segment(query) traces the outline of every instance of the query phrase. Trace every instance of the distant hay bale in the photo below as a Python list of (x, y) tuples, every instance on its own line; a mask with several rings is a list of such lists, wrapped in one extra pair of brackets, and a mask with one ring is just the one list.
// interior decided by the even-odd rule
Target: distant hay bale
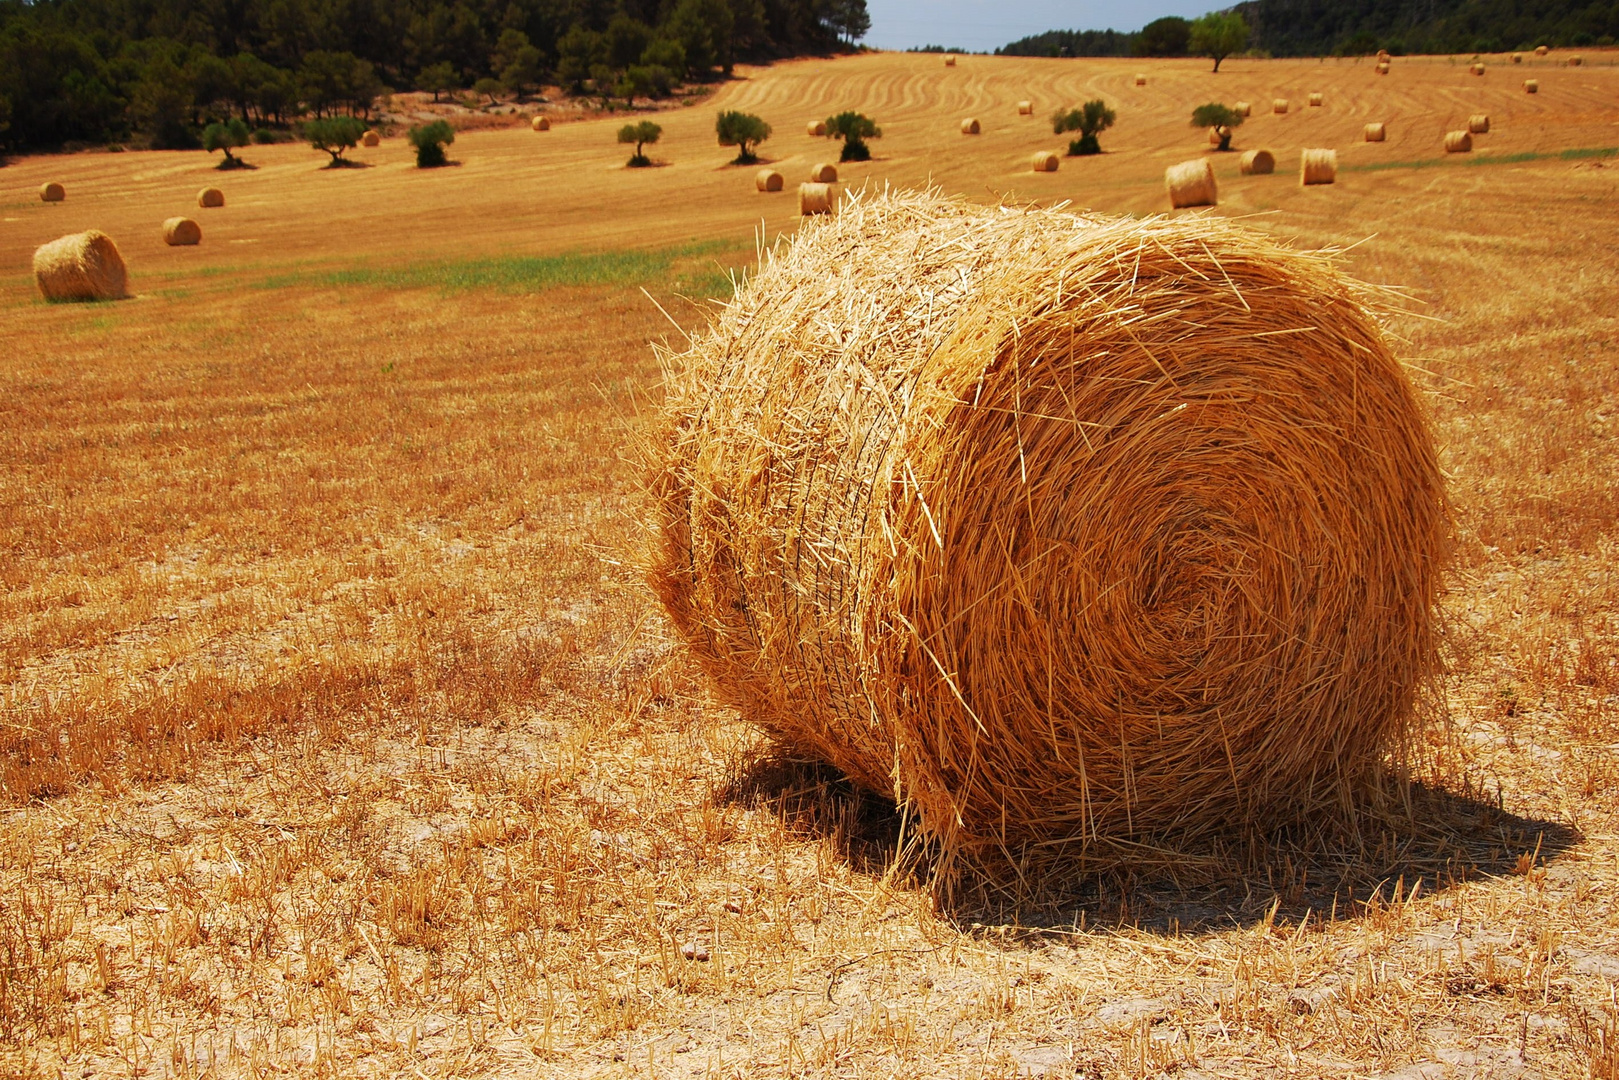
[(1250, 102), (1246, 101), (1237, 101), (1234, 106), (1234, 110), (1240, 115), (1244, 117), (1249, 117), (1252, 113), (1252, 106)]
[(1273, 113), (1278, 115), (1287, 114), (1289, 110), (1289, 103), (1288, 99), (1278, 98), (1273, 100)]
[(1219, 146), (1231, 133), (1231, 129), (1224, 126), (1218, 126), (1209, 129), (1208, 140), (1211, 145)]
[(1274, 156), (1270, 151), (1262, 149), (1248, 150), (1242, 154), (1239, 167), (1242, 175), (1264, 175), (1273, 173), (1275, 166)]
[(1447, 529), (1443, 481), (1423, 405), (1359, 294), (1324, 257), (1298, 254), (1249, 229), (1211, 218), (1102, 218), (899, 194), (849, 199), (836, 218), (808, 224), (774, 252), (684, 355), (667, 359), (666, 398), (642, 445), (652, 540), (650, 583), (720, 700), (773, 737), (786, 755), (829, 762), (861, 787), (897, 799), (926, 842), (1007, 884), (1127, 866), (1133, 873), (1299, 824), (1307, 832), (1392, 790), (1388, 777), (1426, 744), (1416, 704), (1433, 673)]
[(219, 189), (214, 187), (206, 187), (198, 193), (197, 203), (200, 208), (214, 208), (223, 207), (225, 203), (223, 192)]
[(1567, 61), (1568, 66), (1575, 67), (1583, 65), (1583, 57), (1579, 55), (1569, 56)]
[(377, 147), (380, 143), (380, 136), (378, 132), (374, 130), (366, 130), (360, 139), (364, 147)]
[(1481, 76), (1485, 74), (1485, 65), (1481, 63), (1473, 63), (1469, 69), (1471, 73), (1477, 76)]
[(1545, 57), (1549, 51), (1548, 47), (1544, 45), (1539, 45), (1534, 50), (1534, 54), (1538, 57)]
[(944, 62), (946, 67), (956, 67), (956, 57), (952, 55), (946, 55)]
[(1388, 63), (1391, 59), (1391, 54), (1385, 49), (1380, 49), (1376, 55), (1376, 61), (1383, 63)]
[(1469, 117), (1468, 124), (1468, 131), (1473, 134), (1482, 134), (1490, 132), (1490, 117), (1486, 114), (1474, 114)]
[(1060, 159), (1056, 153), (1048, 151), (1041, 151), (1034, 154), (1032, 160), (1032, 168), (1034, 172), (1055, 172), (1059, 170)]
[(1390, 64), (1387, 62), (1381, 62), (1376, 65), (1375, 70), (1378, 75), (1387, 75), (1390, 71)]
[(536, 115), (531, 122), (531, 130), (538, 132), (544, 132), (551, 130), (551, 123), (548, 117), (541, 115)]
[(1147, 85), (1147, 76), (1142, 73), (1137, 73), (1134, 77), (1134, 84), (1139, 87)]
[(193, 246), (199, 244), (202, 235), (200, 227), (194, 220), (183, 217), (172, 217), (163, 223), (162, 234), (165, 244), (172, 246)]
[(1532, 79), (1524, 80), (1523, 87), (1524, 91), (1529, 94), (1537, 94), (1539, 89), (1538, 80)]
[(839, 177), (836, 165), (824, 162), (816, 164), (812, 169), (808, 180), (813, 183), (836, 183)]
[(1465, 153), (1472, 151), (1472, 138), (1470, 133), (1464, 130), (1449, 131), (1444, 137), (1444, 148), (1447, 153)]
[(809, 182), (799, 185), (799, 203), (801, 216), (831, 214), (835, 212), (838, 199), (836, 188), (830, 183)]
[(1337, 168), (1337, 158), (1335, 149), (1315, 148), (1306, 148), (1301, 151), (1301, 169), (1300, 174), (1301, 186), (1335, 184)]
[(1321, 107), (1324, 103), (1324, 95), (1319, 92), (1311, 92), (1308, 97), (1308, 105), (1311, 107)]
[(112, 239), (100, 231), (92, 230), (65, 236), (36, 248), (32, 264), (37, 286), (44, 299), (55, 302), (116, 300), (127, 296), (127, 272), (125, 264)]
[(1165, 172), (1165, 183), (1172, 208), (1180, 208), (1217, 205), (1217, 188), (1212, 166), (1207, 159), (1195, 159), (1170, 166)]
[(45, 202), (60, 202), (65, 200), (65, 188), (59, 182), (45, 182), (41, 187), (39, 192), (41, 200)]
[(761, 192), (778, 192), (784, 189), (784, 177), (780, 172), (772, 169), (760, 169), (756, 175), (756, 189)]
[(1385, 124), (1381, 122), (1372, 122), (1365, 125), (1363, 131), (1363, 139), (1367, 142), (1383, 142), (1386, 138)]
[(1514, 64), (1521, 64), (1523, 60), (1521, 53), (1515, 53), (1517, 52), (1511, 54), (1511, 62)]
[(981, 133), (981, 126), (979, 121), (975, 118), (969, 118), (962, 119), (960, 126), (961, 133), (965, 135), (977, 135)]
[(814, 137), (824, 137), (826, 134), (826, 126), (824, 121), (813, 121), (807, 124), (807, 135)]
[(1026, 100), (1018, 102), (1018, 111), (1019, 115), (1032, 115), (1033, 111), (1033, 105), (1032, 101)]

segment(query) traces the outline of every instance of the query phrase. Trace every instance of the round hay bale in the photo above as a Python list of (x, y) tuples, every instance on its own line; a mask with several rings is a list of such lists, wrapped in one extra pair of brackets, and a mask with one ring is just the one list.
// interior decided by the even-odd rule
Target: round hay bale
[(1142, 73), (1137, 73), (1134, 77), (1134, 84), (1139, 87), (1147, 85), (1147, 76)]
[(1275, 163), (1274, 155), (1270, 151), (1262, 149), (1257, 149), (1244, 152), (1241, 157), (1239, 167), (1242, 175), (1265, 175), (1274, 173)]
[(1324, 95), (1319, 92), (1311, 92), (1308, 97), (1308, 105), (1311, 107), (1321, 107), (1324, 103)]
[(1465, 153), (1472, 151), (1472, 138), (1470, 133), (1464, 130), (1458, 130), (1445, 133), (1443, 146), (1446, 153)]
[(1538, 57), (1545, 57), (1549, 52), (1549, 48), (1543, 44), (1534, 48), (1534, 54)]
[(162, 234), (165, 244), (172, 246), (193, 246), (199, 244), (201, 239), (201, 229), (196, 221), (184, 217), (172, 217), (163, 223)]
[(1567, 61), (1568, 66), (1575, 67), (1583, 65), (1583, 57), (1579, 55), (1569, 56)]
[(1385, 124), (1381, 122), (1372, 122), (1365, 125), (1363, 131), (1363, 139), (1367, 142), (1384, 142), (1386, 138), (1386, 131)]
[(809, 179), (813, 183), (835, 183), (838, 179), (838, 168), (832, 163), (818, 163), (812, 168)]
[(668, 360), (667, 400), (645, 443), (655, 551), (649, 577), (672, 621), (723, 699), (795, 754), (830, 762), (861, 786), (898, 800), (938, 851), (994, 873), (1019, 862), (1019, 880), (1175, 859), (1233, 834), (1255, 836), (1363, 806), (1422, 739), (1413, 702), (1435, 667), (1436, 598), (1448, 529), (1441, 475), (1423, 408), (1373, 318), (1327, 259), (1295, 253), (1250, 230), (1208, 217), (1111, 219), (949, 202), (927, 194), (850, 198), (840, 214), (779, 248), (686, 355)]
[(1380, 49), (1376, 55), (1376, 61), (1384, 63), (1391, 61), (1391, 54), (1385, 49)]
[(1523, 59), (1521, 53), (1516, 53), (1511, 54), (1511, 62), (1514, 64), (1521, 64)]
[(1469, 117), (1468, 124), (1468, 131), (1473, 134), (1482, 134), (1490, 132), (1490, 120), (1488, 114), (1473, 114)]
[(1229, 137), (1231, 129), (1224, 126), (1218, 126), (1209, 129), (1208, 140), (1211, 145), (1217, 146), (1221, 144), (1224, 139)]
[(756, 189), (761, 192), (778, 192), (784, 189), (784, 177), (780, 172), (772, 169), (760, 169), (756, 175)]
[(981, 126), (979, 121), (975, 118), (969, 118), (962, 119), (960, 126), (960, 130), (963, 135), (977, 135), (981, 133)]
[(1538, 80), (1532, 79), (1524, 80), (1523, 87), (1524, 91), (1529, 94), (1537, 94), (1539, 89)]
[(838, 197), (835, 187), (829, 183), (810, 182), (799, 185), (799, 201), (801, 217), (836, 213)]
[(1249, 117), (1252, 113), (1252, 106), (1250, 102), (1246, 101), (1237, 101), (1234, 106), (1234, 110), (1240, 115), (1244, 117)]
[(1018, 115), (1033, 115), (1033, 102), (1028, 100), (1018, 101)]
[(826, 125), (824, 121), (813, 121), (807, 124), (807, 135), (814, 137), (825, 137), (826, 133)]
[(1172, 208), (1179, 208), (1217, 205), (1217, 188), (1212, 166), (1207, 159), (1197, 159), (1170, 166), (1165, 172), (1165, 182)]
[(944, 61), (945, 67), (956, 67), (956, 56), (946, 56)]
[(551, 123), (548, 117), (541, 115), (536, 115), (531, 122), (531, 130), (537, 132), (544, 132), (551, 130)]
[(374, 130), (366, 130), (361, 137), (361, 142), (364, 147), (376, 147), (380, 145), (380, 134)]
[(47, 202), (60, 202), (65, 200), (65, 188), (59, 182), (46, 182), (41, 185), (39, 193), (42, 201)]
[(1332, 149), (1316, 148), (1306, 148), (1301, 151), (1301, 186), (1335, 184), (1337, 167), (1336, 151)]
[(127, 270), (119, 251), (110, 237), (96, 229), (60, 237), (36, 249), (32, 264), (37, 286), (44, 299), (55, 302), (116, 300), (127, 297)]
[(225, 203), (223, 192), (219, 189), (214, 187), (206, 187), (198, 193), (197, 203), (200, 208), (216, 208), (223, 207)]
[(1376, 65), (1375, 70), (1378, 75), (1388, 75), (1390, 71), (1390, 64), (1387, 62), (1381, 62)]
[(1048, 151), (1041, 151), (1034, 154), (1032, 160), (1032, 168), (1034, 172), (1057, 172), (1061, 161), (1056, 153)]
[(1477, 76), (1481, 76), (1485, 74), (1485, 66), (1481, 63), (1475, 63), (1470, 66), (1470, 72)]
[(1289, 109), (1289, 103), (1288, 99), (1276, 98), (1273, 102), (1273, 113), (1279, 115), (1284, 115), (1288, 113)]

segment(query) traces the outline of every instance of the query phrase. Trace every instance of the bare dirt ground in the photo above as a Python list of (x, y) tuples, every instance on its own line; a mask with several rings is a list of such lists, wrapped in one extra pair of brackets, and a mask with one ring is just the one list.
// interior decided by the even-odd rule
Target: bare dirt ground
[[(1619, 260), (1619, 98), (1614, 55), (1586, 51), (1586, 66), (1489, 58), (1485, 77), (1448, 58), (1400, 58), (1387, 78), (1354, 61), (1100, 62), (878, 55), (750, 70), (701, 107), (662, 114), (661, 169), (625, 170), (614, 119), (459, 135), (449, 170), (416, 171), (402, 139), (354, 154), (370, 168), (329, 171), (302, 145), (248, 148), (255, 172), (215, 173), (203, 153), (87, 154), (15, 161), (0, 172), (0, 894), (0, 1069), (42, 1076), (1402, 1076), (1619, 1076)], [(805, 121), (855, 107), (883, 126), (874, 161), (844, 169), (850, 183), (936, 184), (972, 199), (1063, 200), (1118, 213), (1162, 212), (1164, 166), (1209, 152), (1191, 107), (1240, 98), (1256, 104), (1234, 145), (1277, 152), (1277, 176), (1238, 177), (1235, 154), (1215, 155), (1224, 214), (1307, 246), (1342, 246), (1348, 270), (1413, 298), (1391, 324), (1434, 410), (1459, 528), (1445, 616), (1448, 665), (1431, 752), (1408, 814), (1336, 860), (1261, 859), (1259, 873), (1081, 882), (1068, 903), (1021, 910), (945, 906), (890, 865), (888, 810), (807, 764), (781, 761), (737, 716), (713, 705), (636, 574), (639, 498), (625, 451), (659, 374), (647, 342), (701, 326), (707, 299), (797, 217), (790, 188), (836, 145), (804, 135)], [(112, 233), (130, 264), (136, 299), (106, 306), (42, 304), (27, 264), (36, 244), (88, 226)], [(763, 154), (789, 176), (789, 194), (761, 195), (712, 138), (716, 108), (755, 110), (777, 127)], [(1062, 146), (1044, 117), (1098, 94), (1120, 110), (1103, 155), (1034, 175), (1029, 155)], [(1338, 148), (1339, 184), (1301, 190), (1295, 164), (1302, 146)], [(1477, 111), (1493, 121), (1473, 155), (1445, 158), (1439, 140)], [(201, 247), (165, 249), (158, 225), (179, 212), (202, 222)], [(226, 190), (224, 209), (195, 208), (203, 184)], [(1357, 142), (1367, 120), (1388, 122), (1388, 143)], [(45, 179), (66, 184), (66, 203), (36, 200)]]

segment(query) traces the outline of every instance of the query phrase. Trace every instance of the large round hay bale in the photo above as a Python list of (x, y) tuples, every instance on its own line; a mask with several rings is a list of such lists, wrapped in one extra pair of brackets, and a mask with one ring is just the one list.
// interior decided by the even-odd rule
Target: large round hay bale
[(1538, 80), (1532, 79), (1524, 80), (1523, 87), (1524, 91), (1529, 94), (1537, 94), (1539, 89)]
[(1534, 50), (1534, 54), (1538, 57), (1545, 57), (1549, 51), (1548, 47), (1544, 45), (1539, 45)]
[(1278, 98), (1273, 100), (1273, 113), (1280, 115), (1287, 114), (1289, 110), (1289, 103), (1288, 99)]
[(687, 354), (671, 360), (666, 402), (646, 441), (654, 534), (652, 585), (721, 697), (795, 754), (830, 762), (859, 784), (895, 799), (942, 852), (1031, 881), (1041, 874), (1143, 866), (1299, 822), (1311, 830), (1383, 789), (1387, 767), (1420, 743), (1413, 702), (1434, 668), (1435, 604), (1447, 529), (1442, 479), (1423, 409), (1372, 317), (1327, 259), (1297, 254), (1250, 230), (1211, 218), (1103, 219), (899, 194), (850, 199), (836, 219), (808, 225), (772, 256)]
[(173, 217), (163, 222), (162, 233), (164, 243), (170, 246), (193, 246), (199, 244), (201, 239), (201, 229), (196, 221), (184, 217)]
[(969, 117), (962, 120), (960, 124), (960, 130), (963, 135), (977, 135), (981, 133), (981, 126), (978, 119)]
[(1143, 73), (1137, 73), (1134, 77), (1134, 84), (1139, 87), (1147, 85), (1147, 76)]
[(835, 183), (838, 179), (838, 170), (835, 164), (828, 163), (818, 163), (812, 168), (809, 179), (813, 183)]
[(65, 236), (36, 248), (32, 264), (37, 286), (42, 296), (49, 301), (99, 301), (119, 299), (127, 296), (127, 272), (125, 264), (113, 240), (101, 231), (91, 230)]
[(1217, 188), (1212, 166), (1207, 159), (1195, 159), (1167, 167), (1165, 175), (1165, 183), (1172, 208), (1180, 208), (1217, 205)]
[(46, 182), (41, 185), (39, 193), (42, 201), (47, 202), (59, 202), (65, 200), (65, 189), (63, 185), (57, 182)]
[(801, 216), (810, 216), (836, 213), (838, 198), (837, 189), (830, 183), (808, 182), (799, 185), (799, 202)]
[(1018, 111), (1019, 115), (1032, 115), (1033, 111), (1033, 105), (1032, 101), (1026, 100), (1018, 101)]
[(538, 132), (544, 132), (549, 131), (551, 127), (551, 123), (548, 117), (541, 115), (536, 115), (531, 122), (531, 130)]
[(761, 192), (778, 192), (784, 189), (784, 176), (778, 171), (769, 168), (759, 170), (756, 175), (756, 189)]
[(376, 147), (380, 145), (380, 134), (374, 130), (366, 130), (361, 137), (361, 142), (364, 147)]
[(1488, 114), (1473, 114), (1469, 117), (1468, 124), (1468, 131), (1473, 134), (1482, 134), (1490, 132), (1490, 120)]
[(1238, 100), (1234, 106), (1234, 110), (1240, 115), (1244, 117), (1249, 117), (1252, 113), (1252, 106), (1250, 102)]
[(1363, 139), (1367, 142), (1384, 142), (1386, 138), (1386, 131), (1385, 124), (1381, 122), (1372, 122), (1366, 124), (1363, 129)]
[(1302, 186), (1335, 184), (1337, 167), (1337, 158), (1335, 149), (1315, 148), (1306, 148), (1301, 151), (1301, 163), (1300, 178)]
[(814, 137), (825, 137), (826, 133), (826, 125), (824, 121), (819, 120), (807, 123), (807, 135)]
[(223, 207), (225, 202), (223, 193), (220, 189), (213, 187), (206, 187), (198, 193), (197, 203), (200, 208), (216, 208)]
[(1568, 66), (1575, 67), (1583, 65), (1583, 57), (1579, 55), (1569, 56), (1567, 61)]
[(1444, 150), (1448, 153), (1465, 153), (1472, 151), (1472, 138), (1470, 133), (1464, 130), (1457, 130), (1446, 133), (1444, 140)]
[(1324, 95), (1320, 92), (1311, 92), (1308, 97), (1308, 105), (1311, 107), (1321, 107), (1324, 103)]
[(1034, 154), (1032, 160), (1032, 168), (1034, 172), (1057, 172), (1061, 161), (1056, 153), (1048, 151), (1039, 151)]
[(1269, 151), (1264, 149), (1256, 149), (1244, 152), (1241, 157), (1239, 167), (1242, 175), (1260, 175), (1274, 173), (1275, 163), (1274, 155)]

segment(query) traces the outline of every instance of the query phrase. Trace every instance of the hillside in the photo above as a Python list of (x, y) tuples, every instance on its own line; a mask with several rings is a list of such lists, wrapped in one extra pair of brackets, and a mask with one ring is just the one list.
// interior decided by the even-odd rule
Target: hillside
[(1529, 49), (1540, 44), (1559, 46), (1612, 45), (1619, 34), (1619, 5), (1577, 0), (1534, 0), (1525, 4), (1511, 0), (1246, 0), (1235, 5), (1252, 27), (1251, 46), (1278, 56), (1365, 54), (1384, 48), (1398, 55), (1409, 53), (1497, 52), (1513, 49)]

